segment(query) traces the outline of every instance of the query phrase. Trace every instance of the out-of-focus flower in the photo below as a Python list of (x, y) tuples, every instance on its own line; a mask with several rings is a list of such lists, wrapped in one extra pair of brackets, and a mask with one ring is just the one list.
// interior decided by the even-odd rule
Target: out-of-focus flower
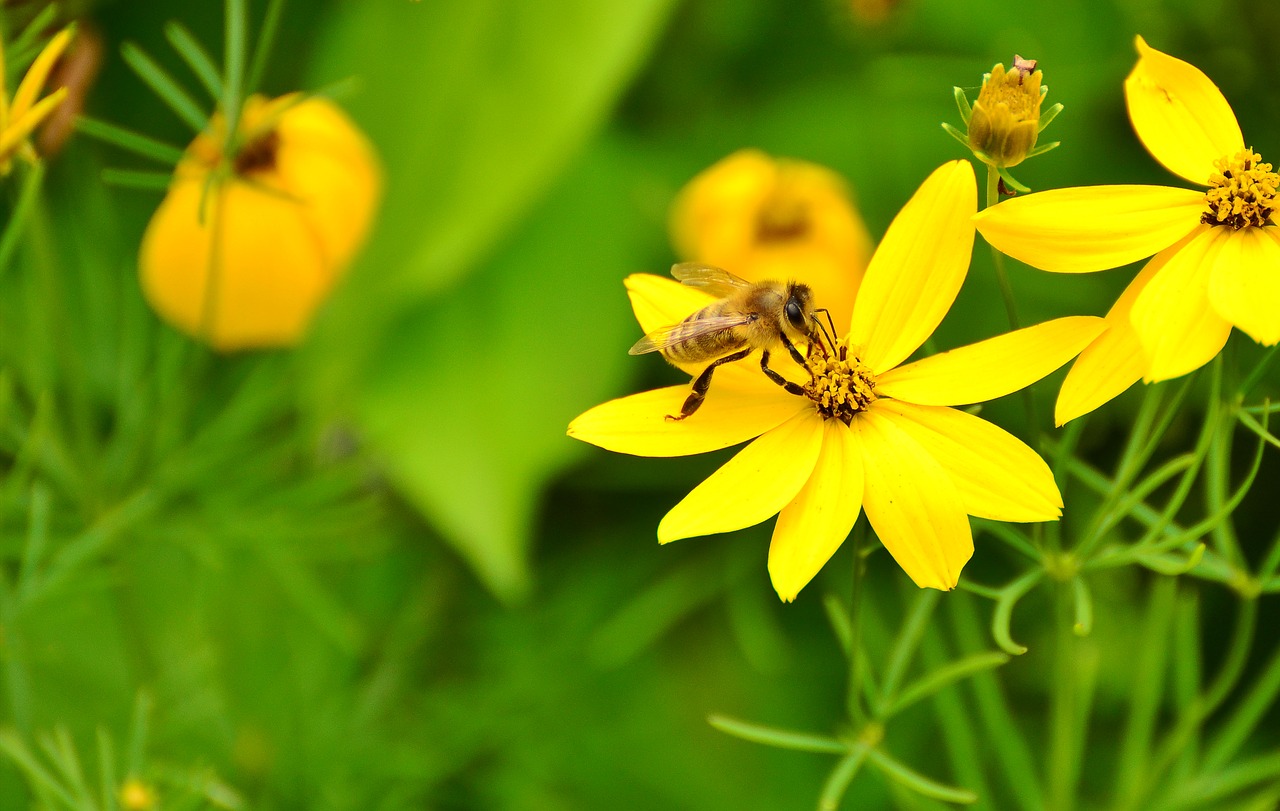
[(366, 236), (381, 192), (381, 174), (373, 149), (365, 137), (337, 107), (325, 99), (292, 95), (269, 100), (254, 95), (246, 101), (239, 121), (236, 150), (225, 150), (226, 124), (220, 113), (188, 147), (165, 198), (147, 226), (140, 252), (140, 279), (148, 301), (171, 325), (224, 351), (294, 344)]
[(60, 88), (37, 101), (53, 67), (72, 40), (73, 28), (67, 27), (53, 37), (36, 58), (19, 84), (11, 100), (5, 96), (4, 55), (0, 46), (0, 175), (7, 175), (12, 169), (12, 159), (16, 155), (32, 162), (37, 158), (29, 140), (31, 133), (54, 112), (67, 96), (67, 89)]
[(120, 804), (125, 811), (152, 811), (156, 806), (156, 795), (152, 788), (138, 778), (129, 778), (120, 788)]
[[(699, 413), (681, 422), (669, 420), (686, 396), (688, 386), (675, 386), (618, 399), (593, 408), (571, 422), (569, 435), (611, 450), (643, 456), (676, 456), (713, 451), (759, 437), (674, 507), (657, 528), (660, 542), (745, 528), (778, 514), (769, 553), (769, 572), (781, 599), (791, 601), (841, 545), (863, 509), (882, 543), (918, 586), (952, 589), (974, 549), (967, 514), (1008, 521), (1056, 520), (1063, 504), (1049, 467), (1031, 448), (996, 426), (954, 407), (999, 397), (1025, 387), (1067, 362), (1104, 329), (1101, 318), (1062, 318), (911, 363), (903, 363), (924, 343), (947, 313), (966, 276), (972, 248), (977, 185), (969, 162), (955, 161), (934, 171), (894, 220), (869, 265), (844, 336), (819, 337), (809, 348), (801, 394), (792, 394), (746, 363), (721, 368)], [(627, 280), (634, 311), (645, 332), (677, 321), (710, 303), (706, 293), (656, 276), (636, 275)]]
[(1046, 88), (1042, 88), (1042, 71), (1035, 69), (1036, 62), (1015, 56), (1013, 68), (1006, 71), (1003, 64), (996, 64), (990, 73), (985, 75), (982, 86), (968, 121), (967, 140), (976, 156), (985, 162), (1000, 168), (1010, 168), (1022, 162), (1035, 145), (1039, 133), (1041, 104)]
[(1274, 220), (1280, 176), (1246, 145), (1231, 107), (1211, 80), (1195, 67), (1152, 48), (1139, 36), (1136, 43), (1140, 58), (1124, 84), (1129, 115), (1141, 141), (1165, 168), (1208, 191), (1158, 186), (1105, 186), (1059, 189), (1010, 200), (977, 214), (976, 227), (996, 249), (1036, 267), (1055, 272), (1088, 272), (1124, 265), (1155, 254), (1106, 316), (1110, 329), (1079, 356), (1065, 381), (1057, 403), (1056, 420), (1059, 425), (1101, 406), (1140, 379), (1150, 382), (1179, 377), (1204, 365), (1221, 351), (1234, 325), (1263, 345), (1280, 342), (1280, 232)]
[(806, 283), (813, 290), (816, 306), (829, 308), (838, 324), (848, 321), (855, 293), (871, 251), (870, 238), (842, 178), (825, 167), (799, 160), (775, 159), (758, 150), (739, 150), (700, 173), (682, 190), (672, 208), (670, 226), (673, 244), (680, 259), (720, 266), (749, 281), (794, 280)]

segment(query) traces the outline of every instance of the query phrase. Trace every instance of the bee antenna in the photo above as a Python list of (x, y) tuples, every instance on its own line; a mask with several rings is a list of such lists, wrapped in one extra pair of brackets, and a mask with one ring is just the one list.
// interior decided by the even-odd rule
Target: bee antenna
[[(836, 344), (834, 323), (829, 310), (826, 308), (816, 308), (811, 316), (812, 319), (817, 326), (830, 347), (834, 350)], [(818, 317), (819, 312), (825, 316), (826, 324)]]

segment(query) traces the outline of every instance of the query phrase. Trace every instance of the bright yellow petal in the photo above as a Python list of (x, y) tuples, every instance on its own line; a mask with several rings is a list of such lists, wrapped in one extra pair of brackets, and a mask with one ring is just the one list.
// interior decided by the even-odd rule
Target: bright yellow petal
[(1203, 192), (1168, 187), (1131, 185), (1066, 188), (1015, 197), (982, 211), (975, 218), (975, 226), (987, 241), (1001, 252), (1028, 264), (1047, 271), (1069, 273), (1089, 272), (1116, 267), (1144, 259), (1177, 242), (1196, 227), (1205, 206)]
[(1227, 228), (1202, 226), (1194, 237), (1164, 258), (1164, 265), (1137, 296), (1130, 317), (1150, 364), (1143, 377), (1149, 382), (1174, 378), (1195, 370), (1216, 356), (1225, 344), (1232, 324), (1218, 315), (1210, 304), (1208, 291), (1212, 268), (1232, 232)]
[(1146, 284), (1164, 265), (1176, 245), (1150, 261), (1128, 286), (1104, 318), (1109, 328), (1088, 346), (1076, 360), (1063, 383), (1055, 407), (1055, 424), (1060, 426), (1105, 404), (1141, 379), (1148, 366), (1141, 344), (1130, 320), (1133, 303)]
[(1074, 316), (1057, 319), (926, 358), (891, 370), (876, 378), (876, 394), (921, 405), (951, 406), (982, 402), (1022, 389), (1049, 374), (1067, 362), (1092, 342), (1106, 328), (1103, 319), (1090, 316)]
[[(60, 88), (42, 100), (33, 107), (25, 111), (21, 117), (16, 117), (0, 136), (0, 160), (11, 155), (40, 124), (53, 113), (64, 100), (69, 92), (66, 88)], [(4, 91), (0, 90), (0, 96)]]
[(692, 491), (663, 518), (657, 530), (659, 542), (665, 543), (683, 538), (731, 531), (755, 525), (778, 513), (791, 501), (810, 478), (823, 443), (823, 420), (813, 409), (806, 409), (778, 427), (761, 435)]
[(53, 67), (70, 42), (74, 33), (72, 27), (67, 27), (53, 37), (33, 62), (15, 92), (10, 110), (11, 119), (17, 121), (33, 106)]
[(634, 313), (644, 335), (659, 328), (680, 322), (691, 314), (713, 302), (715, 298), (704, 291), (672, 279), (650, 274), (631, 274), (624, 281)]
[(682, 421), (667, 420), (666, 415), (677, 415), (690, 390), (688, 385), (674, 386), (641, 393), (607, 402), (589, 410), (571, 422), (567, 435), (612, 451), (642, 456), (667, 457), (709, 452), (741, 443), (774, 429), (809, 406), (808, 401), (788, 394), (760, 375), (760, 382), (742, 388), (716, 378), (701, 408), (692, 416)]
[(780, 513), (770, 545), (768, 567), (773, 587), (784, 601), (793, 601), (798, 593), (818, 572), (845, 540), (855, 523), (861, 507), (863, 491), (863, 469), (857, 433), (838, 420), (826, 420), (823, 425), (822, 448), (809, 481)]
[(1140, 139), (1155, 158), (1173, 173), (1202, 186), (1207, 185), (1217, 159), (1240, 152), (1245, 146), (1239, 125), (1230, 106), (1216, 85), (1198, 68), (1150, 47), (1141, 37), (1136, 37), (1136, 44), (1140, 57), (1125, 83), (1125, 93), (1130, 117)]
[(860, 356), (877, 374), (896, 365), (917, 349), (932, 333), (948, 311), (968, 272), (974, 237), (972, 216), (976, 210), (976, 183), (971, 165), (966, 161), (953, 161), (932, 172), (895, 218), (873, 256), (855, 301), (849, 343), (862, 349)]
[(1056, 520), (1061, 515), (1062, 499), (1049, 467), (1039, 455), (1020, 440), (986, 420), (952, 408), (921, 406), (884, 399), (874, 402), (871, 410), (895, 415), (894, 424), (918, 442), (949, 474), (967, 513), (994, 520), (1024, 522)]
[(1259, 343), (1269, 346), (1280, 342), (1280, 233), (1275, 227), (1255, 228), (1249, 227), (1230, 234), (1224, 242), (1212, 269), (1209, 290), (1210, 300), (1218, 315), (1231, 322)]
[(962, 568), (973, 554), (973, 542), (964, 504), (951, 478), (941, 465), (905, 430), (898, 426), (896, 416), (879, 410), (870, 410), (859, 415), (854, 424), (861, 437), (865, 476), (863, 507), (874, 530), (887, 550), (918, 586), (949, 590), (956, 585)]

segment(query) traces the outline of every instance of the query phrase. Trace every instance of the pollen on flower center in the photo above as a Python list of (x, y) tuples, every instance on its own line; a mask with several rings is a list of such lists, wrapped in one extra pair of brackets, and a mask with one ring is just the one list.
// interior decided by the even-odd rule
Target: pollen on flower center
[(1269, 163), (1262, 163), (1260, 155), (1247, 148), (1234, 156), (1221, 158), (1215, 162), (1215, 171), (1208, 182), (1210, 186), (1205, 196), (1207, 210), (1201, 217), (1201, 223), (1216, 226), (1226, 226), (1236, 230), (1247, 227), (1261, 227), (1267, 224), (1276, 206), (1277, 188), (1280, 184), (1280, 177)]
[(842, 339), (836, 345), (833, 352), (824, 342), (816, 342), (811, 349), (807, 366), (812, 378), (804, 387), (805, 393), (815, 404), (819, 412), (826, 418), (836, 418), (848, 425), (857, 413), (865, 410), (875, 398), (875, 380), (870, 368), (861, 362), (857, 355), (851, 355), (846, 341)]

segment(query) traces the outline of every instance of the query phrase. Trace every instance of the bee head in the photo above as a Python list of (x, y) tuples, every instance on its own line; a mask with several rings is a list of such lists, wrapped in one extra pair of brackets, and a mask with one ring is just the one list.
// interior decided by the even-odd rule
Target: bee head
[(811, 290), (807, 285), (794, 282), (789, 282), (787, 288), (787, 297), (784, 307), (784, 314), (786, 325), (800, 335), (807, 336), (811, 333), (810, 319), (813, 313), (813, 298)]

